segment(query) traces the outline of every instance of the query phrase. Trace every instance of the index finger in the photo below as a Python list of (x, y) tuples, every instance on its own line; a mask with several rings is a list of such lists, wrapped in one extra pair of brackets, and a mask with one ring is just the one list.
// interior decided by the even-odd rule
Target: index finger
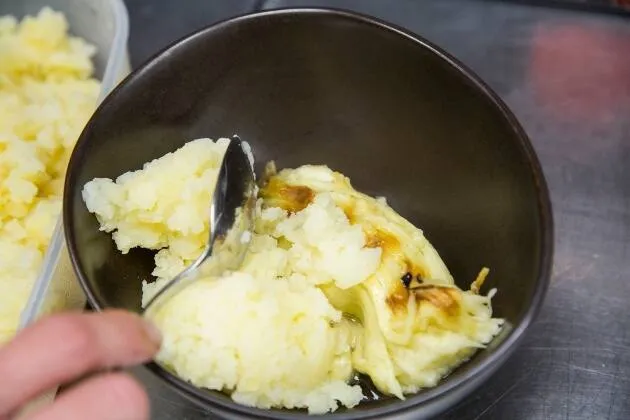
[(32, 398), (60, 384), (68, 382), (94, 370), (120, 366), (128, 366), (144, 362), (152, 358), (159, 349), (159, 335), (153, 327), (137, 315), (123, 311), (107, 311), (102, 313), (88, 314), (68, 314), (52, 316), (41, 321), (26, 329), (13, 340), (0, 349), (0, 377), (3, 383), (11, 386), (0, 386), (0, 417), (11, 412)]

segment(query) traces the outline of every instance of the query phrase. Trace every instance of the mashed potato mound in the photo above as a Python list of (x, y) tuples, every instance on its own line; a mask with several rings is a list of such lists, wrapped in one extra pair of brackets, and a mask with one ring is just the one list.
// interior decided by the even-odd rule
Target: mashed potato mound
[(83, 197), (89, 211), (97, 216), (102, 230), (112, 232), (117, 248), (124, 254), (134, 247), (159, 250), (155, 257), (156, 267), (152, 274), (158, 278), (156, 283), (144, 285), (143, 302), (147, 302), (162, 284), (180, 272), (200, 255), (209, 237), (209, 208), (223, 155), (230, 139), (213, 140), (205, 138), (191, 141), (175, 152), (167, 154), (144, 165), (142, 169), (123, 174), (116, 179), (97, 178), (84, 185)]
[(167, 303), (154, 320), (165, 333), (162, 348), (158, 358), (171, 366), (176, 373), (197, 385), (211, 389), (230, 391), (233, 399), (241, 404), (265, 408), (278, 407), (297, 408), (308, 407), (311, 413), (324, 413), (337, 408), (338, 402), (351, 408), (362, 400), (362, 392), (359, 386), (352, 386), (345, 384), (352, 373), (349, 341), (344, 337), (349, 333), (341, 322), (342, 313), (332, 307), (320, 289), (310, 285), (297, 275), (287, 278), (278, 279), (270, 275), (254, 277), (247, 273), (238, 272), (219, 279), (207, 279), (194, 283)]
[[(390, 208), (385, 200), (372, 198), (353, 189), (348, 178), (323, 166), (307, 165), (278, 173), (270, 166), (259, 192), (250, 249), (238, 271), (196, 281), (150, 314), (165, 338), (157, 359), (181, 377), (200, 387), (224, 391), (241, 404), (263, 408), (306, 408), (312, 414), (334, 411), (340, 406), (353, 407), (364, 399), (360, 387), (348, 383), (354, 373), (367, 374), (382, 393), (404, 398), (406, 394), (437, 385), (438, 381), (491, 340), (499, 331), (503, 321), (492, 317), (490, 297), (477, 294), (488, 270), (483, 270), (468, 292), (458, 288), (440, 256), (420, 231)], [(182, 237), (181, 225), (170, 223), (173, 211), (164, 211), (163, 202), (170, 208), (190, 208), (188, 223), (205, 223), (196, 240), (198, 253), (208, 234), (206, 216), (212, 191), (192, 196), (181, 194), (188, 182), (195, 183), (208, 167), (200, 164), (203, 154), (217, 166), (225, 146), (205, 139), (197, 140), (135, 172), (124, 174), (115, 182), (101, 178), (87, 183), (82, 193), (89, 210), (97, 215), (103, 230), (112, 231), (118, 248), (125, 253), (133, 246), (148, 247), (173, 256), (173, 237)], [(189, 258), (176, 257), (172, 266), (156, 258), (158, 281), (143, 286), (144, 303), (198, 254), (190, 253)], [(136, 193), (125, 180), (138, 180)], [(191, 168), (187, 174), (180, 173), (180, 165)], [(213, 183), (203, 182), (198, 188), (209, 188)], [(180, 176), (177, 187), (168, 188)]]
[(62, 189), (67, 163), (76, 139), (95, 108), (100, 88), (99, 82), (91, 77), (93, 70), (91, 58), (95, 51), (94, 47), (79, 39), (68, 35), (68, 24), (63, 15), (45, 7), (37, 16), (24, 18), (20, 23), (13, 17), (0, 17), (0, 286), (3, 292), (0, 298), (0, 343), (10, 339), (16, 331), (21, 313), (37, 276), (61, 208)]

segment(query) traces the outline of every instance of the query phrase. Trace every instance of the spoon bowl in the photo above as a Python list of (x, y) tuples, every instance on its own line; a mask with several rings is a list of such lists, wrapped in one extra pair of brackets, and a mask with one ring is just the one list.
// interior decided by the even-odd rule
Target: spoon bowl
[(253, 165), (253, 157), (249, 145), (235, 135), (231, 140), (224, 155), (219, 171), (210, 207), (209, 235), (207, 244), (200, 256), (189, 266), (171, 280), (147, 302), (141, 313), (147, 316), (156, 313), (162, 305), (192, 282), (203, 277), (217, 276), (227, 271), (238, 268), (246, 254), (251, 238), (255, 204), (257, 190)]

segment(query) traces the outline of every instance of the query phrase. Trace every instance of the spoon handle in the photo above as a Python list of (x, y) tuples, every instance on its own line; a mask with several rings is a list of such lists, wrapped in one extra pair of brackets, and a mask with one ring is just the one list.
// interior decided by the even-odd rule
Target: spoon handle
[(236, 269), (242, 263), (252, 237), (253, 223), (257, 191), (252, 159), (247, 150), (248, 145), (235, 135), (227, 148), (222, 161), (214, 190), (210, 211), (209, 223), (210, 231), (207, 245), (199, 257), (188, 267), (172, 279), (157, 293), (150, 299), (140, 313), (146, 316), (149, 312), (156, 313), (163, 303), (167, 301), (192, 282), (200, 278), (218, 277), (227, 271)]

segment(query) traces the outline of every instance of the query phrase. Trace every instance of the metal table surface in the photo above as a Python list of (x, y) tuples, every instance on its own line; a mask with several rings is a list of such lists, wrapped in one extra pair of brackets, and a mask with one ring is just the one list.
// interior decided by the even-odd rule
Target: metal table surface
[[(414, 31), (448, 50), (479, 74), (508, 103), (526, 129), (540, 157), (551, 190), (556, 226), (556, 250), (553, 277), (543, 310), (518, 351), (481, 390), (444, 415), (443, 419), (630, 419), (630, 258), (630, 49), (630, 21), (627, 17), (492, 1), (453, 0), (393, 1), (379, 0), (297, 1), (127, 0), (131, 21), (130, 53), (135, 66), (172, 41), (207, 24), (248, 10), (294, 5), (317, 5), (347, 8), (374, 15)], [(213, 418), (170, 391), (144, 369), (134, 371), (150, 391), (154, 419), (194, 419)]]

